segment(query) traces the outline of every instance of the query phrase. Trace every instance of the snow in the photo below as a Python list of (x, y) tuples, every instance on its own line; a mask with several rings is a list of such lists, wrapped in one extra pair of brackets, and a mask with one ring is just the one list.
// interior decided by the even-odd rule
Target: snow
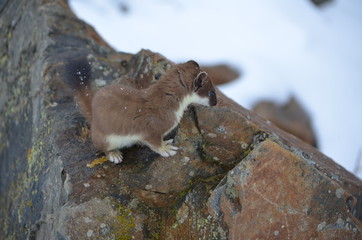
[[(220, 87), (222, 91), (245, 107), (250, 109), (257, 100), (268, 99), (281, 103), (285, 102), (293, 93), (311, 115), (318, 140), (320, 150), (353, 173), (358, 153), (362, 151), (362, 93), (362, 0), (335, 0), (319, 9), (308, 0), (270, 0), (229, 0), (221, 2), (216, 0), (175, 0), (171, 1), (161, 0), (134, 0), (130, 1), (112, 0), (101, 1), (91, 0), (71, 0), (70, 5), (78, 16), (93, 26), (108, 43), (119, 51), (135, 53), (143, 48), (158, 52), (177, 62), (193, 59), (204, 64), (226, 62), (242, 70), (243, 74), (239, 80)], [(130, 8), (127, 12), (121, 12), (120, 3)], [(362, 170), (357, 175), (362, 178)]]

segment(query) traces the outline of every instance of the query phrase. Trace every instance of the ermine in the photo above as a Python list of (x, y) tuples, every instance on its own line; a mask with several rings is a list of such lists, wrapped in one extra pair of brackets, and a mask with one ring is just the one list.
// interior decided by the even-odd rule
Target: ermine
[(217, 99), (214, 86), (207, 73), (202, 70), (196, 62), (192, 60), (182, 64), (175, 65), (170, 69), (154, 84), (145, 89), (137, 89), (117, 84), (112, 84), (104, 87), (94, 93), (91, 88), (90, 82), (91, 78), (91, 67), (86, 58), (69, 62), (65, 67), (65, 82), (75, 90), (75, 95), (83, 113), (91, 127), (91, 136), (94, 146), (105, 153), (109, 161), (116, 163), (122, 163), (122, 156), (120, 149), (137, 144), (143, 144), (162, 156), (167, 157), (175, 155), (178, 148), (172, 145), (173, 138), (164, 142), (163, 138), (178, 125), (186, 108), (193, 103), (209, 106), (217, 105)]

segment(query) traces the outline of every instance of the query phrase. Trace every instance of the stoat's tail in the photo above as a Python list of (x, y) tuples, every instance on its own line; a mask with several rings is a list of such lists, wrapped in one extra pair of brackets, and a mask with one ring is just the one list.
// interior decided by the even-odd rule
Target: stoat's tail
[(87, 120), (90, 125), (92, 122), (92, 111), (91, 106), (93, 95), (93, 91), (92, 91), (90, 82), (91, 78), (91, 68), (90, 64), (85, 57), (79, 59), (71, 60), (65, 65), (64, 72), (64, 81), (74, 90), (77, 101), (80, 106), (81, 111)]

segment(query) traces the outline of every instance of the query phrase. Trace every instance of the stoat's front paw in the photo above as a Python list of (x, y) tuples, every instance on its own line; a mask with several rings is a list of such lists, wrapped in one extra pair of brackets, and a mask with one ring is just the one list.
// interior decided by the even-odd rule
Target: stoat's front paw
[(165, 141), (162, 141), (161, 146), (159, 149), (158, 153), (162, 156), (165, 157), (167, 157), (175, 155), (177, 153), (178, 147), (172, 145), (173, 138), (169, 140)]
[(116, 164), (118, 164), (122, 162), (123, 158), (122, 153), (118, 150), (115, 150), (108, 152), (107, 155), (108, 160)]

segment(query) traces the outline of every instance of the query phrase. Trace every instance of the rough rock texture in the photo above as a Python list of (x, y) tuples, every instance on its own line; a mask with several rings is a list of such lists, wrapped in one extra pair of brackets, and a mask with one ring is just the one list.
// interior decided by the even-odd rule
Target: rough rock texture
[(352, 219), (345, 202), (349, 194), (338, 184), (320, 172), (315, 167), (316, 163), (283, 148), (271, 138), (266, 140), (254, 148), (253, 152), (227, 174), (226, 178), (216, 187), (208, 201), (209, 212), (212, 212), (214, 217), (222, 219), (229, 229), (229, 239), (237, 239), (241, 236), (246, 239), (357, 239), (361, 237), (359, 230), (358, 222)]
[(282, 105), (279, 105), (273, 102), (267, 101), (261, 101), (256, 103), (252, 109), (257, 114), (265, 119), (270, 121), (277, 126), (287, 132), (290, 133), (313, 146), (317, 147), (317, 142), (316, 138), (311, 122), (310, 118), (308, 114), (303, 108), (299, 102), (292, 96), (288, 101), (288, 102)]
[(0, 92), (0, 238), (9, 239), (235, 239), (265, 239), (269, 238), (290, 239), (361, 239), (362, 221), (361, 204), (362, 196), (361, 181), (312, 147), (298, 139), (286, 133), (230, 100), (218, 91), (218, 106), (211, 108), (192, 106), (186, 112), (178, 128), (171, 133), (180, 149), (176, 156), (169, 158), (160, 157), (146, 147), (136, 146), (125, 150), (124, 163), (116, 165), (106, 162), (90, 168), (86, 166), (101, 156), (92, 146), (89, 136), (89, 128), (74, 101), (70, 90), (60, 81), (61, 69), (67, 59), (85, 53), (92, 64), (95, 88), (113, 81), (144, 89), (157, 80), (160, 74), (172, 66), (172, 62), (158, 54), (143, 50), (135, 55), (115, 52), (88, 26), (81, 22), (72, 14), (63, 0), (12, 0), (2, 5), (0, 25), (4, 37), (0, 39)]

